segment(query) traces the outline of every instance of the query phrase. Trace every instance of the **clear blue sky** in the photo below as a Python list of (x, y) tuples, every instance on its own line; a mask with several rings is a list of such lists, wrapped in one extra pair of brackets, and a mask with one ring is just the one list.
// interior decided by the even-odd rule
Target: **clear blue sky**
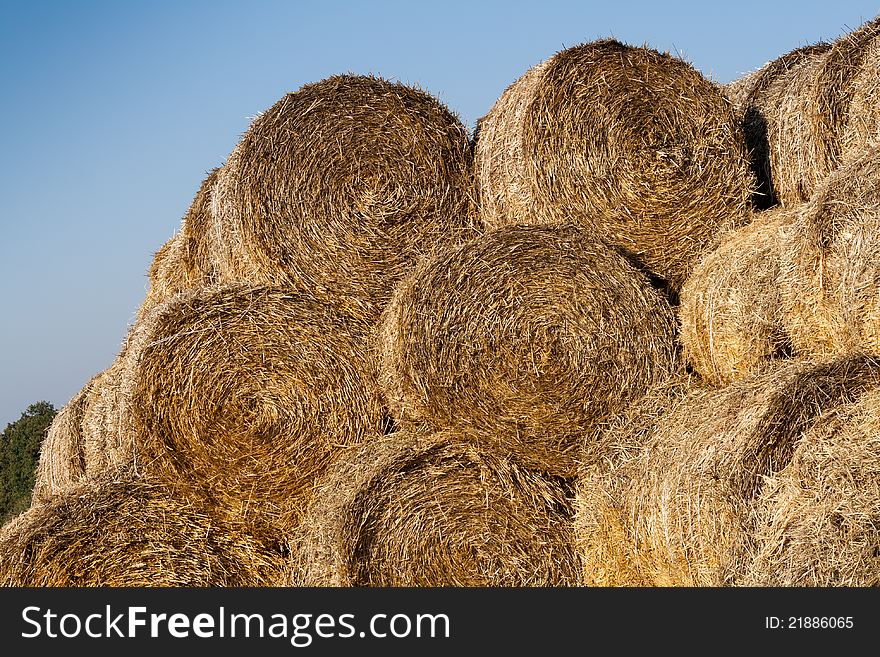
[(507, 86), (530, 67), (566, 47), (608, 36), (680, 54), (708, 77), (724, 83), (793, 48), (837, 36), (880, 14), (880, 2), (843, 1), (637, 2), (617, 1), (587, 2), (326, 2), (194, 0), (131, 2), (0, 0), (0, 125), (5, 126), (0, 155), (0, 222), (3, 246), (0, 261), (0, 428), (17, 419), (28, 404), (44, 399), (61, 408), (90, 377), (110, 365), (146, 292), (148, 267), (155, 251), (174, 233), (208, 169), (221, 165), (253, 118), (287, 92), (336, 73), (370, 73), (417, 85), (443, 100), (471, 129)]

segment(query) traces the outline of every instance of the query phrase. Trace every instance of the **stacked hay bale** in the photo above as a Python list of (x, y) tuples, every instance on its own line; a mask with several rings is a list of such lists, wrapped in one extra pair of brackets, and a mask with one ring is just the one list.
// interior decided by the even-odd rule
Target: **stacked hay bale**
[(574, 224), (555, 226), (512, 226), (490, 231), (472, 241), (426, 260), (399, 285), (384, 317), (379, 341), (380, 381), (392, 414), (400, 423), (463, 430), (516, 455), (525, 464), (559, 476), (575, 477), (578, 452), (585, 437), (596, 433), (607, 418), (641, 395), (654, 383), (669, 377), (679, 366), (674, 315), (666, 299), (628, 259), (594, 237), (588, 229)]
[(287, 549), (268, 536), (252, 533), (242, 525), (218, 519), (207, 506), (172, 487), (125, 472), (121, 477), (98, 478), (87, 485), (75, 485), (39, 502), (4, 526), (0, 532), (0, 586), (55, 587), (267, 586), (280, 585)]
[(139, 468), (205, 493), (221, 513), (285, 531), (297, 521), (314, 482), (341, 449), (383, 431), (384, 416), (363, 326), (340, 311), (338, 305), (282, 287), (254, 287), (242, 284), (205, 288), (180, 294), (152, 309), (136, 327), (130, 340), (123, 386), (125, 424), (137, 439), (134, 457)]
[[(830, 362), (795, 361), (719, 390), (681, 387), (663, 390), (613, 427), (597, 445), (609, 445), (608, 451), (585, 455), (579, 490), (577, 525), (585, 576), (611, 583), (646, 582), (663, 586), (723, 586), (746, 582), (758, 547), (756, 535), (759, 502), (767, 478), (776, 475), (790, 462), (800, 442), (823, 415), (855, 401), (880, 383), (880, 362), (864, 355), (849, 355)], [(618, 567), (611, 568), (595, 561), (609, 554)]]
[(377, 320), (395, 283), (424, 255), (441, 246), (457, 243), (471, 237), (475, 229), (472, 185), (473, 159), (468, 133), (458, 118), (434, 98), (414, 88), (368, 76), (333, 76), (288, 94), (256, 119), (217, 175), (212, 201), (217, 270), (221, 281), (246, 281), (306, 289), (343, 300), (345, 312), (368, 322)]
[(255, 119), (223, 166), (209, 171), (183, 220), (181, 229), (157, 252), (150, 268), (150, 288), (141, 313), (179, 291), (213, 284), (245, 282), (290, 287), (339, 299), (348, 313), (365, 321), (376, 321), (394, 285), (420, 257), (439, 247), (464, 241), (477, 232), (474, 204), (472, 148), (468, 134), (460, 119), (432, 96), (418, 89), (371, 76), (337, 75), (292, 91)]
[(784, 266), (781, 281), (787, 331), (797, 352), (818, 357), (835, 355), (855, 350), (880, 350), (880, 304), (877, 291), (880, 284), (880, 269), (875, 262), (880, 240), (880, 147), (873, 147), (828, 176), (809, 203), (803, 210), (783, 255)]
[(707, 251), (684, 284), (680, 297), (681, 340), (685, 359), (710, 385), (721, 386), (758, 372), (773, 359), (791, 355), (792, 350), (783, 315), (782, 291), (780, 281), (783, 254), (798, 219), (797, 212), (781, 207), (755, 214), (751, 223), (730, 233), (716, 249)]
[(122, 350), (110, 366), (96, 376), (84, 405), (82, 421), (84, 439), (83, 444), (85, 467), (85, 476), (90, 477), (128, 465), (138, 439), (127, 422), (126, 400), (123, 387), (130, 354), (128, 348), (131, 338), (131, 331)]
[[(876, 422), (880, 363), (864, 353), (880, 349), (874, 234), (878, 183), (876, 20), (834, 43), (798, 48), (722, 90), (677, 57), (607, 39), (570, 48), (537, 65), (504, 91), (471, 141), (457, 117), (423, 91), (369, 76), (333, 76), (289, 94), (256, 119), (224, 165), (207, 173), (176, 234), (154, 255), (148, 293), (119, 357), (63, 408), (44, 443), (33, 507), (0, 530), (0, 584), (49, 586), (266, 585), (348, 586), (789, 585), (876, 584), (877, 516)], [(761, 207), (780, 201), (784, 208), (752, 213), (754, 194)], [(678, 340), (698, 376), (684, 373)]]
[[(150, 268), (150, 288), (119, 357), (83, 393), (82, 407), (70, 405), (64, 441), (60, 421), (47, 450), (43, 501), (49, 502), (79, 481), (84, 485), (130, 469), (181, 489), (210, 506), (224, 522), (239, 523), (281, 537), (297, 521), (315, 483), (340, 450), (387, 429), (367, 340), (395, 282), (423, 255), (476, 234), (472, 181), (473, 156), (468, 135), (458, 118), (425, 92), (371, 76), (335, 76), (287, 95), (254, 122), (224, 166), (208, 172), (178, 231), (157, 253)], [(61, 446), (82, 456), (61, 475), (48, 466), (59, 462)]]
[(603, 239), (632, 253), (651, 273), (668, 281), (673, 290), (678, 288), (703, 249), (723, 231), (745, 223), (754, 185), (741, 131), (732, 106), (719, 89), (686, 62), (649, 48), (629, 46), (613, 40), (601, 40), (566, 49), (534, 68), (508, 88), (481, 122), (475, 156), (481, 215), (488, 228), (519, 223), (581, 222)]
[(85, 475), (86, 467), (85, 460), (83, 426), (82, 422), (85, 405), (97, 377), (91, 379), (55, 416), (41, 445), (33, 492), (33, 501), (49, 499), (55, 494), (79, 482)]
[[(865, 104), (876, 84), (877, 70), (872, 68), (880, 23), (873, 21), (833, 43), (797, 49), (732, 84), (729, 92), (745, 115), (747, 137), (754, 142), (758, 161), (764, 159), (765, 180), (777, 187), (777, 198), (788, 209), (756, 214), (755, 225), (740, 232), (755, 237), (753, 242), (733, 236), (729, 244), (706, 256), (681, 293), (682, 342), (687, 359), (711, 384), (722, 384), (758, 368), (776, 352), (812, 357), (827, 357), (860, 350), (877, 350), (880, 345), (874, 307), (878, 277), (872, 265), (880, 155), (877, 146), (871, 146), (872, 109)], [(719, 286), (728, 286), (732, 278), (744, 281), (730, 287), (732, 293), (719, 303)], [(846, 138), (851, 127), (863, 137)], [(759, 132), (765, 132), (763, 152)], [(739, 253), (737, 243), (748, 253)]]
[(457, 432), (403, 431), (347, 452), (335, 465), (315, 496), (296, 542), (297, 548), (286, 583), (292, 586), (570, 586), (578, 583), (573, 540), (571, 494), (567, 481), (524, 467), (512, 454), (490, 447)]
[(800, 441), (790, 462), (763, 485), (755, 541), (759, 546), (756, 558), (744, 583), (753, 586), (827, 586), (863, 587), (880, 585), (880, 433), (880, 390), (871, 390), (855, 403), (834, 409), (819, 421)]
[(203, 285), (216, 284), (220, 282), (217, 258), (218, 247), (213, 210), (213, 193), (220, 170), (220, 166), (209, 171), (200, 186), (189, 208), (182, 221), (181, 230), (183, 245), (183, 257), (186, 279), (196, 281)]
[(70, 486), (129, 464), (136, 440), (125, 422), (125, 415), (122, 379), (126, 367), (125, 346), (110, 366), (97, 374), (61, 409), (55, 418), (41, 446), (34, 493), (35, 499), (47, 499)]
[(600, 439), (584, 444), (576, 486), (574, 527), (576, 548), (579, 560), (580, 584), (584, 586), (649, 586), (653, 584), (648, 573), (643, 573), (637, 558), (634, 531), (635, 519), (622, 503), (628, 487), (632, 485), (627, 467), (636, 462), (649, 439), (659, 431), (664, 417), (676, 403), (699, 388), (701, 383), (699, 377), (684, 373), (654, 387), (611, 421)]
[(549, 64), (549, 59), (533, 67), (507, 88), (497, 100), (488, 114), (478, 119), (474, 140), (475, 152), (475, 169), (480, 217), (485, 227), (494, 228), (511, 223), (514, 217), (521, 219), (534, 216), (535, 202), (529, 176), (528, 151), (524, 146), (522, 138), (529, 115), (528, 110), (537, 88), (541, 84), (543, 73)]
[(869, 105), (873, 87), (877, 84), (879, 75), (875, 66), (880, 45), (880, 16), (837, 39), (823, 59), (821, 68), (818, 72), (814, 95), (816, 113), (814, 119), (817, 134), (826, 134), (830, 137), (821, 141), (820, 162), (826, 172), (831, 172), (845, 162), (854, 154), (861, 152), (870, 140), (877, 137), (863, 130), (877, 124), (878, 108)]
[(807, 201), (827, 175), (877, 140), (878, 113), (874, 101), (878, 83), (877, 62), (880, 55), (880, 19), (875, 19), (844, 35), (832, 43), (820, 43), (795, 49), (727, 86), (728, 94), (738, 107), (763, 197), (759, 207), (767, 207), (775, 203), (793, 206)]
[(377, 344), (382, 392), (400, 430), (343, 457), (322, 486), (299, 532), (301, 544), (290, 581), (308, 584), (539, 586), (576, 584), (578, 580), (572, 525), (573, 486), (580, 446), (613, 415), (655, 383), (667, 379), (680, 369), (674, 315), (667, 299), (632, 261), (577, 224), (503, 226), (428, 258), (399, 283), (382, 320)]
[(816, 135), (810, 117), (816, 114), (810, 102), (817, 75), (831, 44), (819, 43), (798, 48), (766, 64), (760, 69), (728, 85), (726, 91), (735, 104), (743, 125), (745, 141), (758, 182), (755, 204), (763, 210), (778, 203), (787, 206), (796, 205), (808, 199), (816, 185), (828, 172), (820, 164), (818, 153), (821, 148), (820, 141), (830, 138), (828, 134)]

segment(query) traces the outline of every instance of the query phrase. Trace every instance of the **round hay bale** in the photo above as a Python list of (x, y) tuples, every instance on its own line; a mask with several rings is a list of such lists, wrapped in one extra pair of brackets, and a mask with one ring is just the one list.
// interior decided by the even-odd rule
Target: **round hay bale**
[(216, 270), (219, 257), (212, 211), (212, 192), (220, 168), (215, 168), (206, 176), (181, 223), (181, 227), (155, 254), (149, 270), (149, 288), (145, 299), (138, 312), (138, 317), (142, 317), (154, 306), (185, 290), (217, 282), (219, 277)]
[(476, 179), (478, 193), (480, 218), (485, 227), (499, 227), (511, 223), (512, 218), (534, 217), (536, 209), (532, 187), (529, 183), (528, 161), (523, 149), (522, 135), (529, 105), (549, 63), (548, 60), (531, 68), (515, 82), (507, 87), (487, 115), (479, 119), (477, 133), (474, 138)]
[[(854, 401), (867, 390), (880, 385), (880, 362), (863, 355), (852, 355), (828, 362), (792, 361), (719, 390), (697, 388), (672, 406), (656, 423), (649, 435), (640, 438), (630, 452), (636, 456), (611, 471), (618, 480), (611, 490), (628, 539), (627, 547), (637, 574), (658, 586), (723, 586), (740, 584), (746, 579), (757, 548), (755, 543), (757, 504), (766, 481), (787, 466), (801, 437), (830, 410)], [(633, 439), (624, 436), (620, 441), (633, 446)]]
[(221, 256), (216, 232), (218, 228), (213, 216), (213, 191), (216, 185), (220, 166), (208, 172), (183, 219), (181, 228), (185, 267), (188, 279), (204, 286), (220, 283), (219, 264)]
[(738, 113), (742, 113), (747, 100), (752, 88), (757, 80), (761, 76), (764, 69), (769, 63), (758, 69), (744, 73), (739, 77), (727, 83), (720, 86), (720, 89), (732, 104)]
[(294, 555), (287, 586), (474, 586), (479, 587), (570, 586), (578, 584), (573, 542), (571, 492), (568, 482), (523, 467), (512, 455), (486, 447), (457, 432), (412, 432), (395, 433), (346, 452), (331, 468), (293, 542)]
[(41, 445), (32, 498), (35, 503), (45, 500), (82, 480), (86, 473), (83, 427), (82, 422), (85, 405), (94, 384), (99, 375), (96, 375), (56, 414)]
[[(853, 149), (858, 153), (865, 143), (851, 142), (858, 134), (847, 134), (847, 127), (851, 122), (850, 112), (857, 94), (860, 90), (869, 91), (863, 86), (877, 83), (878, 71), (866, 68), (865, 64), (871, 65), (869, 54), (880, 46), (880, 16), (837, 39), (823, 59), (819, 70), (812, 100), (816, 109), (810, 118), (814, 121), (816, 134), (829, 136), (819, 140), (818, 162), (821, 169), (830, 173), (842, 164)], [(868, 108), (862, 105), (861, 110), (868, 110), (868, 116), (877, 114), (876, 107)], [(855, 120), (868, 118), (864, 114)]]
[(757, 213), (751, 223), (729, 234), (717, 248), (703, 257), (683, 286), (680, 299), (681, 342), (685, 359), (710, 385), (721, 386), (759, 371), (772, 359), (791, 355), (790, 340), (785, 330), (782, 308), (780, 276), (783, 249), (797, 217), (796, 212), (781, 207)]
[(861, 55), (861, 64), (852, 81), (852, 91), (845, 126), (840, 140), (841, 160), (846, 160), (857, 156), (863, 150), (880, 144), (880, 69), (880, 39), (876, 39), (880, 26), (876, 21), (868, 25), (868, 33), (872, 36), (866, 42)]
[(815, 120), (816, 111), (815, 96), (818, 76), (831, 46), (825, 43), (818, 43), (793, 50), (765, 66), (761, 75), (757, 77), (744, 105), (743, 116), (745, 134), (759, 180), (759, 190), (766, 195), (760, 207), (766, 207), (775, 203), (793, 207), (808, 200), (815, 188), (830, 171), (820, 154), (826, 147), (825, 142), (835, 139), (835, 134), (820, 130)]
[(766, 73), (769, 67), (779, 60), (772, 60), (757, 69), (743, 73), (738, 77), (727, 83), (721, 84), (719, 88), (733, 105), (735, 110), (738, 115), (743, 115), (748, 103), (749, 98), (756, 86), (766, 79)]
[(143, 315), (156, 305), (180, 292), (198, 285), (198, 281), (192, 277), (186, 262), (186, 249), (184, 236), (182, 232), (178, 231), (156, 252), (149, 269), (149, 287), (145, 298), (139, 311), (139, 315)]
[(768, 586), (857, 587), (880, 586), (880, 434), (880, 391), (871, 390), (854, 404), (832, 410), (801, 439), (789, 464), (765, 483), (759, 505), (760, 513), (755, 541), (760, 547), (745, 584), (752, 586)]
[[(124, 388), (124, 377), (129, 366), (127, 346), (124, 346), (111, 365), (96, 376), (83, 402), (82, 416), (83, 452), (85, 475), (91, 477), (110, 471), (116, 470), (131, 463), (135, 452), (136, 437), (127, 419), (127, 401)], [(131, 330), (127, 339), (131, 340)]]
[(293, 286), (339, 299), (348, 314), (375, 323), (395, 284), (420, 257), (437, 247), (463, 241), (475, 231), (472, 151), (466, 127), (443, 104), (423, 91), (370, 76), (337, 75), (289, 93), (255, 119), (220, 171), (211, 195), (220, 260), (218, 269), (222, 280)]
[(62, 491), (52, 498), (37, 504), (5, 525), (0, 532), (0, 586), (29, 587), (112, 587), (227, 586), (234, 587), (279, 585), (286, 559), (285, 548), (267, 537), (246, 532), (241, 525), (218, 519), (201, 504), (176, 490), (153, 481), (127, 476), (120, 479), (103, 479)]
[(732, 106), (720, 90), (685, 61), (649, 48), (628, 46), (614, 40), (600, 40), (561, 51), (509, 87), (482, 122), (475, 157), (481, 208), (490, 208), (482, 218), (488, 228), (528, 221), (551, 223), (574, 221), (584, 224), (602, 238), (634, 254), (651, 271), (678, 287), (701, 251), (722, 231), (745, 222), (754, 185), (741, 131)]
[(802, 211), (800, 220), (795, 224), (788, 247), (783, 253), (784, 268), (781, 277), (787, 329), (796, 352), (810, 356), (828, 356), (856, 350), (880, 351), (880, 267), (875, 256), (880, 248), (880, 147), (874, 147), (829, 176)]
[(204, 491), (225, 514), (264, 523), (283, 531), (297, 520), (316, 480), (342, 448), (382, 431), (385, 421), (364, 328), (329, 303), (281, 288), (240, 285), (189, 290), (158, 306), (135, 327), (128, 348), (130, 362), (123, 381), (125, 422), (137, 438), (136, 456), (138, 467)]
[(690, 374), (682, 374), (653, 388), (642, 398), (632, 403), (610, 423), (599, 440), (586, 443), (580, 460), (575, 499), (575, 541), (581, 568), (581, 586), (645, 587), (653, 584), (649, 577), (640, 571), (632, 529), (636, 521), (627, 515), (622, 500), (630, 483), (627, 469), (640, 458), (644, 446), (650, 436), (657, 432), (663, 417), (677, 402), (698, 388), (701, 383), (700, 378)]
[(806, 200), (814, 186), (827, 171), (817, 171), (814, 159), (818, 147), (808, 121), (810, 92), (815, 84), (816, 73), (831, 46), (826, 43), (817, 43), (795, 49), (769, 62), (759, 69), (727, 85), (726, 93), (734, 104), (742, 121), (745, 141), (757, 181), (755, 204), (757, 208), (766, 209), (778, 203), (788, 206)]
[(597, 432), (607, 417), (643, 394), (649, 386), (672, 375), (679, 367), (675, 318), (668, 302), (629, 261), (578, 225), (557, 226), (512, 226), (491, 231), (472, 241), (422, 262), (398, 287), (384, 317), (379, 333), (380, 382), (393, 416), (401, 422), (467, 430), (514, 452), (526, 465), (565, 477), (575, 477), (577, 453), (585, 436)]

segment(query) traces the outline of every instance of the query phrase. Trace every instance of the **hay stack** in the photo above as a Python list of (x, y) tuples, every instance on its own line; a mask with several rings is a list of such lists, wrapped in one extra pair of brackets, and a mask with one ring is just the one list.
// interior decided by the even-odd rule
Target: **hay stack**
[(670, 281), (674, 288), (681, 284), (698, 255), (722, 231), (745, 222), (754, 185), (739, 123), (725, 95), (685, 61), (646, 47), (631, 47), (613, 40), (602, 40), (562, 50), (509, 87), (482, 122), (475, 153), (483, 221), (489, 227), (533, 221), (544, 223), (578, 221), (603, 238), (632, 253), (654, 273)]
[[(134, 329), (131, 329), (121, 350), (110, 366), (93, 377), (56, 417), (42, 446), (35, 488), (35, 497), (48, 497), (72, 484), (127, 468), (132, 462), (138, 440), (129, 420), (128, 401), (124, 388), (124, 380), (131, 363), (132, 355), (128, 348)], [(139, 326), (139, 319), (134, 326)]]
[(470, 236), (473, 230), (473, 159), (467, 130), (456, 116), (427, 93), (399, 84), (368, 76), (343, 75), (331, 77), (288, 94), (255, 120), (217, 175), (212, 197), (221, 280), (293, 286), (339, 299), (347, 313), (367, 321), (376, 321), (395, 284), (421, 256), (442, 245), (454, 244)]
[(576, 585), (577, 579), (571, 521), (571, 491), (566, 481), (526, 469), (510, 455), (485, 447), (458, 432), (402, 432), (351, 450), (338, 460), (317, 493), (308, 514), (299, 530), (288, 586), (484, 586), (503, 587)]
[(32, 498), (35, 502), (45, 500), (79, 482), (85, 475), (86, 469), (82, 420), (85, 407), (95, 381), (101, 375), (96, 375), (56, 414), (41, 445)]
[(790, 240), (790, 247), (784, 251), (783, 295), (787, 328), (796, 352), (816, 356), (834, 355), (860, 349), (880, 350), (880, 299), (878, 295), (880, 272), (876, 255), (880, 247), (880, 147), (874, 147), (829, 176), (803, 211)]
[(880, 391), (874, 390), (865, 394), (857, 403), (833, 410), (803, 437), (788, 465), (765, 484), (760, 504), (761, 514), (755, 541), (761, 546), (745, 583), (755, 586), (880, 586)]
[(790, 340), (785, 330), (782, 309), (780, 276), (782, 253), (797, 216), (795, 211), (779, 208), (756, 214), (752, 222), (728, 235), (718, 248), (703, 257), (684, 285), (680, 296), (681, 340), (685, 358), (709, 385), (721, 386), (760, 371), (770, 360), (791, 354)]
[(34, 506), (5, 525), (0, 532), (0, 586), (61, 587), (263, 586), (279, 584), (285, 558), (285, 549), (264, 536), (246, 533), (241, 525), (221, 521), (198, 502), (165, 485), (127, 475), (121, 478), (109, 478), (70, 488)]
[(196, 489), (206, 489), (213, 503), (228, 515), (263, 522), (283, 531), (297, 520), (316, 480), (341, 449), (381, 431), (384, 418), (363, 328), (331, 304), (281, 288), (238, 286), (206, 288), (183, 293), (156, 307), (135, 328), (129, 344), (123, 387), (125, 422), (137, 439), (136, 456), (139, 467), (169, 480), (186, 482)]
[(603, 440), (628, 446), (628, 458), (610, 470), (613, 479), (599, 477), (595, 480), (607, 486), (592, 495), (604, 495), (625, 535), (626, 547), (617, 549), (632, 561), (632, 570), (644, 580), (662, 586), (722, 586), (743, 583), (755, 553), (756, 505), (766, 480), (782, 470), (791, 459), (799, 440), (825, 413), (855, 400), (867, 390), (880, 384), (880, 363), (866, 356), (852, 355), (829, 362), (794, 361), (720, 390), (697, 389), (687, 394), (656, 421), (648, 435), (639, 435), (640, 424), (615, 428), (622, 436), (606, 435)]
[(798, 48), (769, 62), (759, 69), (728, 85), (727, 94), (733, 101), (742, 120), (746, 143), (758, 184), (755, 205), (764, 210), (777, 203), (791, 207), (807, 200), (815, 187), (829, 171), (820, 165), (818, 154), (823, 141), (832, 138), (828, 133), (817, 133), (811, 119), (816, 113), (812, 101), (818, 73), (831, 46), (825, 42)]
[(566, 477), (575, 477), (577, 453), (585, 436), (596, 432), (608, 416), (642, 394), (651, 384), (669, 377), (678, 366), (675, 319), (667, 301), (627, 259), (594, 238), (587, 228), (570, 226), (512, 226), (491, 231), (466, 244), (424, 261), (398, 288), (383, 320), (380, 333), (380, 382), (393, 414), (401, 422), (472, 431), (516, 454), (525, 465)]

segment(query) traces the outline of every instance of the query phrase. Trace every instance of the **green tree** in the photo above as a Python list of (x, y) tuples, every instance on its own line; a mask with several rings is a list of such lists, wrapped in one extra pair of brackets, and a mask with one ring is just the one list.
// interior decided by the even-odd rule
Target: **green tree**
[(0, 524), (4, 523), (13, 516), (29, 507), (35, 480), (35, 475), (41, 445), (51, 423), (57, 412), (53, 405), (45, 401), (41, 401), (29, 406), (18, 421), (8, 424), (0, 437)]

